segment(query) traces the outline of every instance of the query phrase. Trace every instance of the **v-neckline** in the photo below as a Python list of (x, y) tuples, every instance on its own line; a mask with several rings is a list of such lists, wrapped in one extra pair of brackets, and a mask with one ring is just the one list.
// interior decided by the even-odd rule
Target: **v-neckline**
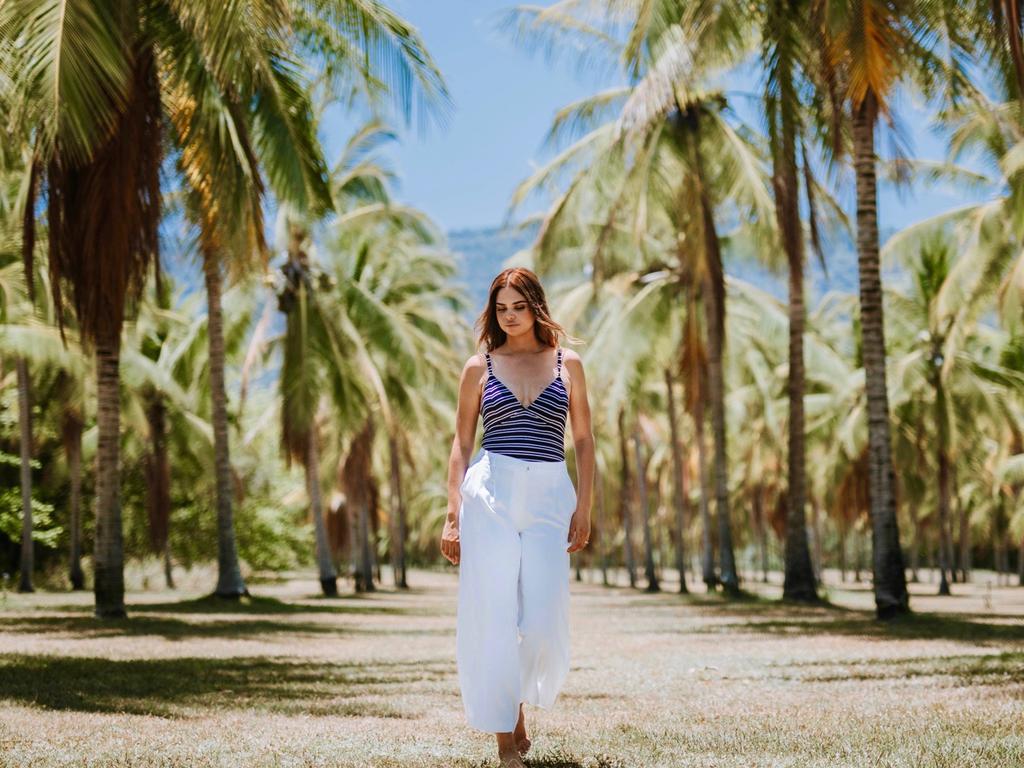
[(509, 387), (491, 371), (491, 377), (501, 385), (512, 397), (521, 408), (525, 411), (529, 411), (532, 407), (561, 377), (560, 373), (533, 399), (529, 405), (524, 405)]

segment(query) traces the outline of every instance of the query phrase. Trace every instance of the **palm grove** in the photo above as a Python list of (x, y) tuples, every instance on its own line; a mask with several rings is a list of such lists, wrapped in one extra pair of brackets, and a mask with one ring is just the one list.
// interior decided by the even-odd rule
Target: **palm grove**
[[(515, 257), (543, 275), (557, 317), (584, 338), (599, 448), (593, 543), (576, 561), (609, 574), (623, 564), (632, 586), (640, 569), (650, 590), (670, 564), (685, 592), (691, 565), (707, 588), (738, 595), (741, 570), (783, 568), (786, 599), (817, 601), (824, 567), (870, 571), (880, 618), (908, 611), (907, 581), (926, 563), (936, 565), (943, 594), (978, 561), (1008, 573), (1014, 553), (1024, 583), (1024, 518), (1017, 501), (1024, 472), (1020, 419), (1023, 368), (1019, 194), (1024, 70), (1019, 21), (1001, 5), (881, 2), (565, 2), (509, 10), (502, 27), (518, 44), (608, 75), (611, 85), (557, 113), (549, 135), (554, 157), (515, 190), (513, 211), (545, 197), (551, 204), (523, 220), (538, 232), (531, 248)], [(0, 524), (25, 591), (40, 567), (80, 588), (91, 575), (98, 616), (124, 615), (125, 558), (158, 557), (169, 586), (178, 565), (216, 559), (216, 595), (247, 594), (241, 561), (260, 571), (316, 564), (324, 594), (335, 594), (341, 565), (357, 590), (373, 589), (387, 558), (401, 587), (409, 564), (435, 564), (444, 502), (445, 440), (453, 422), (455, 372), (472, 347), (471, 308), (455, 280), (456, 264), (428, 217), (391, 199), (392, 174), (379, 150), (391, 137), (384, 113), (444, 115), (449, 103), (444, 81), (414, 30), (377, 2), (11, 2), (0, 6), (4, 127), (0, 280), (3, 491)], [(877, 206), (879, 182), (954, 183), (989, 196), (880, 239)], [(900, 128), (893, 101), (901, 88), (929, 98), (949, 141), (947, 161), (878, 156), (877, 136)], [(808, 259), (827, 272), (838, 241), (855, 241), (860, 295), (832, 292), (806, 300)], [(319, 117), (327, 107), (371, 114), (331, 164), (319, 142)], [(204, 278), (205, 297), (153, 268), (168, 246), (189, 255)], [(743, 120), (723, 79), (752, 64), (757, 70), (756, 120)], [(752, 260), (787, 278), (786, 301), (737, 276), (735, 266)]]

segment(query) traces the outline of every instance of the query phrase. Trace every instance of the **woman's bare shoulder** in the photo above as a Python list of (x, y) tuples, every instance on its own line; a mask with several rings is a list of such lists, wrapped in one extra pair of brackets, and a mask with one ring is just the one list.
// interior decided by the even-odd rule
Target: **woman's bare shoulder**
[(475, 374), (480, 374), (487, 369), (486, 360), (484, 353), (480, 352), (469, 357), (466, 361), (463, 367), (463, 375), (469, 377)]
[(563, 353), (563, 361), (567, 363), (572, 363), (581, 367), (582, 369), (582, 359), (576, 351), (568, 348), (562, 347)]

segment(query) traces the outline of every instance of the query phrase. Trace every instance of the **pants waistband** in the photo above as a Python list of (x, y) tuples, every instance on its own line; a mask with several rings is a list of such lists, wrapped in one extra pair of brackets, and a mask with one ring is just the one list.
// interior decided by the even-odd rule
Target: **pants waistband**
[(493, 467), (502, 471), (516, 474), (521, 473), (528, 474), (532, 477), (538, 478), (548, 476), (561, 476), (567, 474), (567, 464), (565, 460), (557, 461), (529, 461), (481, 448), (472, 461), (472, 465), (479, 461), (486, 461)]

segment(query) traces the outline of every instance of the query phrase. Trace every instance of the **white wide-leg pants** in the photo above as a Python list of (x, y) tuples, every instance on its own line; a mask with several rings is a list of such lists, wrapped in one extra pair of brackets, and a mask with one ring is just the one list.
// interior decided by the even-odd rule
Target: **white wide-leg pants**
[(520, 701), (549, 709), (553, 705), (569, 670), (569, 576), (568, 531), (577, 496), (565, 462), (531, 462), (481, 449), (470, 464), (461, 488), (462, 502), (459, 513), (460, 553), (456, 632), (456, 659), (464, 709), (469, 726), (488, 732), (511, 732), (517, 723)]

